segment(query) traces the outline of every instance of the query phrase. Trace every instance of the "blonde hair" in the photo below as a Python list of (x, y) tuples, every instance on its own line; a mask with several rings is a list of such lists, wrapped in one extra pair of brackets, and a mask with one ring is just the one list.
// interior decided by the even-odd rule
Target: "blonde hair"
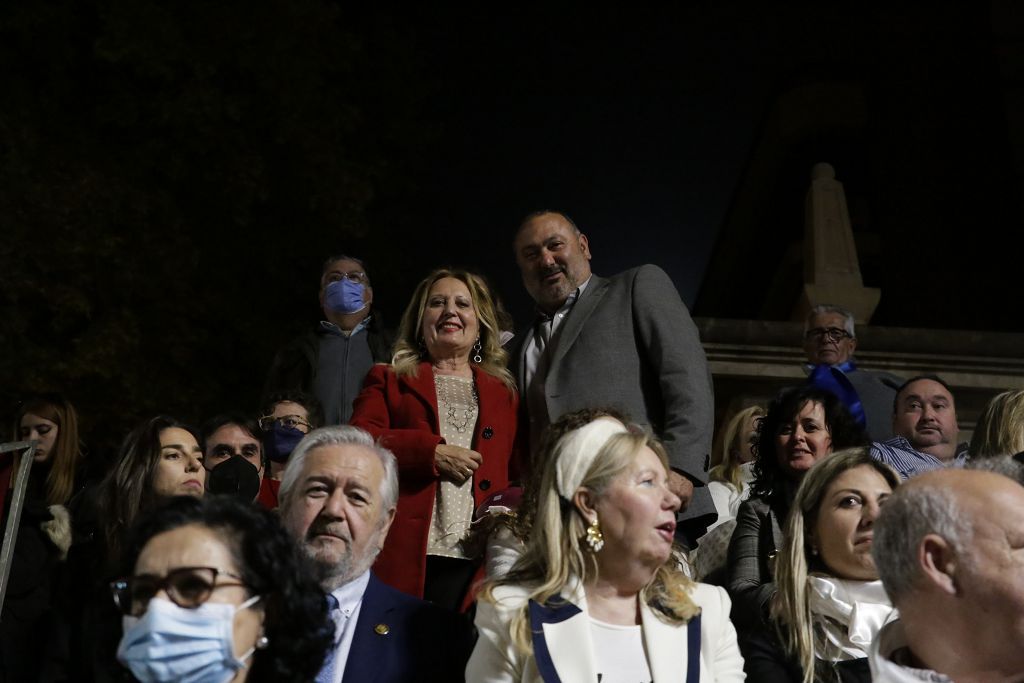
[(470, 294), (479, 323), (480, 353), (482, 360), (478, 364), (481, 370), (499, 379), (511, 389), (515, 391), (515, 383), (507, 367), (508, 353), (501, 347), (500, 332), (494, 300), (484, 280), (478, 275), (459, 269), (441, 268), (433, 271), (417, 285), (410, 302), (402, 316), (392, 359), (392, 365), (396, 375), (417, 375), (419, 364), (428, 358), (427, 351), (423, 348), (421, 331), (423, 318), (431, 287), (438, 281), (445, 278), (454, 278), (465, 284)]
[[(595, 554), (583, 551), (582, 545), (588, 523), (574, 504), (560, 496), (557, 490), (557, 462), (561, 454), (557, 448), (554, 456), (545, 463), (538, 496), (538, 506), (524, 554), (505, 577), (486, 582), (478, 599), (495, 603), (494, 589), (503, 585), (529, 585), (529, 599), (513, 618), (510, 631), (512, 642), (525, 654), (533, 653), (529, 614), (529, 600), (543, 604), (558, 594), (574, 579), (586, 583), (598, 575), (598, 567)], [(630, 425), (630, 432), (612, 435), (600, 449), (578, 488), (586, 487), (595, 497), (600, 497), (616, 477), (627, 469), (644, 445), (651, 448), (667, 469), (667, 456), (663, 446), (649, 434)], [(640, 597), (664, 622), (676, 624), (687, 622), (700, 611), (688, 594), (694, 583), (678, 568), (678, 559), (673, 556), (657, 569), (651, 580), (640, 592)], [(568, 432), (560, 441), (564, 441), (574, 432)]]
[(969, 451), (972, 458), (987, 458), (1002, 455), (1014, 455), (1024, 450), (1024, 390), (1003, 392), (992, 398), (980, 415), (970, 443)]
[(899, 475), (888, 466), (873, 459), (866, 448), (852, 448), (835, 453), (812, 467), (804, 477), (798, 489), (786, 522), (784, 540), (776, 561), (775, 576), (778, 590), (772, 600), (771, 614), (786, 652), (800, 664), (803, 670), (803, 683), (815, 683), (816, 654), (822, 655), (821, 660), (828, 661), (824, 643), (815, 637), (807, 587), (808, 572), (830, 574), (823, 561), (809, 552), (811, 538), (823, 500), (829, 486), (844, 472), (863, 466), (871, 467), (881, 475), (894, 491), (901, 483)]
[[(709, 475), (710, 480), (731, 484), (738, 492), (742, 492), (744, 487), (740, 461), (741, 447), (745, 447), (746, 429), (747, 421), (753, 418), (762, 418), (765, 414), (765, 410), (760, 406), (751, 406), (737, 413), (727, 424), (721, 434), (721, 438), (713, 455)], [(743, 439), (743, 444), (737, 444)]]

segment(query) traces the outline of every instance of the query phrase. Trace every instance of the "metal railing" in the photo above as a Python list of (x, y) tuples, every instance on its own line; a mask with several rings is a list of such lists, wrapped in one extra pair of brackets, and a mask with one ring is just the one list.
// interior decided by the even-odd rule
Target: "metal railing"
[(33, 454), (38, 441), (33, 440), (0, 444), (0, 458), (9, 453), (14, 453), (11, 457), (16, 464), (11, 467), (17, 470), (12, 472), (10, 494), (11, 498), (0, 554), (0, 614), (2, 614), (14, 550), (24, 503), (29, 471), (33, 463)]

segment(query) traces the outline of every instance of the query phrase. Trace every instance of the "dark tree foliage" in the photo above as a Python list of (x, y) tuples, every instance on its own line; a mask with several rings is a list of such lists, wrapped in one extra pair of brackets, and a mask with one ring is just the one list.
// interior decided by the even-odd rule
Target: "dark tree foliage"
[(374, 206), (410, 182), (395, 159), (397, 149), (406, 155), (429, 136), (415, 114), (423, 93), (413, 49), (382, 19), (351, 16), (341, 6), (320, 0), (206, 1), (103, 0), (38, 2), (26, 0), (0, 6), (0, 405), (5, 416), (24, 392), (47, 389), (63, 390), (81, 410), (89, 443), (102, 452), (141, 416), (165, 411), (193, 421), (230, 406), (254, 410), (263, 376), (275, 348), (316, 316), (317, 273), (324, 253), (387, 242), (386, 230), (371, 229)]

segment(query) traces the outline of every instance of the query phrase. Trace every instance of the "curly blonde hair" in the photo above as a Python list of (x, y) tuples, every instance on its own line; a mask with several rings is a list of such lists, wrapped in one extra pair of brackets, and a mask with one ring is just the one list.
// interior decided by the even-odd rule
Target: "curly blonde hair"
[(501, 347), (497, 310), (494, 299), (482, 277), (468, 271), (449, 268), (441, 268), (433, 271), (417, 285), (410, 302), (402, 316), (392, 359), (392, 364), (396, 375), (416, 375), (421, 362), (429, 358), (422, 344), (421, 327), (430, 289), (438, 281), (445, 278), (454, 278), (464, 283), (469, 291), (479, 323), (480, 353), (482, 360), (478, 364), (481, 370), (499, 379), (511, 389), (515, 390), (514, 380), (507, 368), (508, 353)]

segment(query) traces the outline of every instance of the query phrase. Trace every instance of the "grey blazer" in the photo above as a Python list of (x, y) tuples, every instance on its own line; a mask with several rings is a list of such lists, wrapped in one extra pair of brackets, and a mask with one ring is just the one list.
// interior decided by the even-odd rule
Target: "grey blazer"
[[(660, 267), (646, 264), (606, 279), (594, 274), (544, 353), (548, 354), (548, 370), (544, 388), (549, 422), (568, 412), (589, 407), (616, 407), (639, 423), (648, 425), (664, 442), (673, 468), (687, 474), (693, 481), (706, 484), (714, 418), (713, 389), (707, 361), (696, 328), (672, 281)], [(684, 520), (715, 514), (715, 508), (706, 487), (698, 485)], [(515, 373), (524, 396), (525, 342), (532, 333), (532, 328), (520, 333), (511, 345)]]

